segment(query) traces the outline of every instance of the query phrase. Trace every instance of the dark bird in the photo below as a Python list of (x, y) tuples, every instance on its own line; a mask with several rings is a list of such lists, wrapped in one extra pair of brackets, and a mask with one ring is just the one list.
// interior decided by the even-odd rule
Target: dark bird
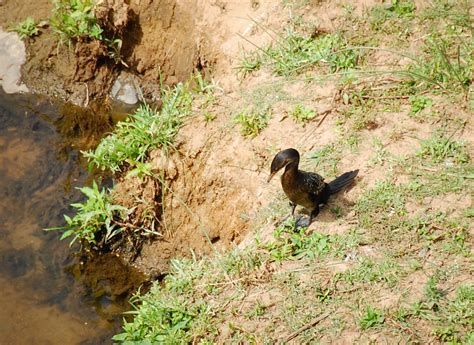
[(303, 171), (298, 169), (300, 156), (297, 150), (291, 148), (278, 152), (271, 164), (271, 169), (268, 183), (276, 173), (283, 168), (286, 168), (281, 178), (282, 188), (289, 199), (292, 210), (292, 216), (294, 216), (294, 212), (297, 205), (303, 206), (309, 213), (309, 218), (308, 227), (312, 221), (319, 213), (319, 205), (327, 203), (330, 196), (338, 192), (351, 183), (357, 175), (359, 170), (350, 171), (345, 173), (328, 183), (324, 182), (324, 178), (316, 173)]

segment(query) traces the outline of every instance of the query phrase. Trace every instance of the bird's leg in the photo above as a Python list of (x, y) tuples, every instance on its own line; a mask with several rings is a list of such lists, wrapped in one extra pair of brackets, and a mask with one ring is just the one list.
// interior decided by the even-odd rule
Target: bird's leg
[(310, 214), (308, 224), (308, 228), (311, 224), (313, 219), (314, 218), (318, 215), (320, 211), (319, 204), (316, 205), (316, 206)]
[(294, 203), (290, 201), (289, 203), (292, 209), (291, 214), (294, 218), (294, 215), (295, 209), (297, 205)]
[(291, 216), (293, 217), (294, 221), (294, 230), (296, 230), (297, 226), (297, 221), (295, 215), (294, 216), (296, 206), (297, 206), (296, 204), (290, 201), (289, 203), (291, 208)]

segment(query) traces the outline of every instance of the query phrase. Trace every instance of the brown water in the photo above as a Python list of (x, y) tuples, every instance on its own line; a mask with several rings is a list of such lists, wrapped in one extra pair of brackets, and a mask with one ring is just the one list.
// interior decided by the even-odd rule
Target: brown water
[(0, 90), (0, 309), (0, 344), (110, 344), (110, 336), (119, 330), (122, 313), (127, 307), (128, 293), (141, 278), (118, 261), (107, 256), (99, 258), (89, 265), (79, 265), (66, 241), (58, 241), (59, 233), (42, 231), (47, 227), (63, 225), (63, 213), (71, 213), (69, 204), (82, 198), (81, 194), (74, 187), (89, 183), (92, 178), (85, 168), (78, 150), (97, 138), (111, 127), (112, 120), (106, 115), (96, 116), (78, 115), (74, 107), (66, 105), (54, 105), (44, 99), (32, 96), (7, 95)]

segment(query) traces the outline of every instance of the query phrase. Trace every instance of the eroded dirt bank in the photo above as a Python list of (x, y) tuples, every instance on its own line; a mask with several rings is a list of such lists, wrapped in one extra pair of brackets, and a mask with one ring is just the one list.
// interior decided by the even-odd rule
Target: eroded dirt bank
[(129, 72), (139, 78), (142, 93), (147, 100), (156, 100), (159, 91), (160, 75), (168, 85), (188, 79), (193, 71), (205, 69), (212, 66), (214, 70), (229, 71), (230, 67), (229, 61), (238, 51), (236, 47), (238, 32), (245, 34), (252, 28), (252, 19), (260, 20), (269, 14), (269, 10), (274, 4), (248, 1), (227, 4), (223, 2), (206, 0), (202, 1), (195, 0), (133, 1), (113, 0), (99, 1), (96, 15), (110, 37), (122, 39), (121, 58), (123, 63), (108, 58), (103, 46), (95, 42), (80, 41), (73, 45), (66, 43), (59, 43), (58, 36), (49, 24), (54, 4), (50, 1), (39, 1), (35, 2), (4, 0), (0, 3), (0, 26), (6, 29), (24, 20), (30, 16), (41, 24), (39, 35), (26, 40), (28, 52), (27, 60), (23, 67), (23, 80), (33, 92), (61, 98), (79, 105), (87, 105), (89, 100), (107, 97), (115, 78), (122, 72)]
[[(142, 91), (147, 99), (156, 100), (159, 90), (160, 74), (168, 84), (187, 80), (193, 72), (211, 70), (223, 95), (235, 92), (228, 99), (231, 103), (239, 84), (235, 69), (236, 57), (240, 56), (242, 48), (268, 41), (270, 37), (257, 26), (261, 23), (278, 25), (283, 7), (278, 1), (266, 2), (245, 1), (233, 3), (214, 1), (105, 1), (105, 18), (110, 28), (118, 27), (116, 34), (123, 40), (122, 54), (123, 64), (103, 59), (100, 47), (91, 43), (79, 43), (75, 45), (60, 44), (50, 25), (46, 23), (40, 27), (40, 35), (26, 40), (28, 59), (22, 69), (23, 81), (34, 92), (62, 98), (80, 105), (90, 105), (95, 99), (106, 98), (114, 80), (123, 70), (138, 77)], [(199, 119), (189, 121), (183, 129), (178, 149), (167, 159), (158, 151), (151, 154), (156, 171), (164, 170), (172, 191), (165, 199), (163, 222), (166, 228), (164, 239), (145, 244), (135, 264), (147, 273), (156, 276), (166, 272), (169, 259), (176, 256), (189, 255), (191, 250), (200, 253), (208, 253), (214, 245), (218, 248), (228, 248), (237, 244), (252, 225), (253, 214), (267, 200), (262, 194), (261, 168), (268, 157), (265, 147), (265, 137), (253, 143), (241, 137), (235, 130), (227, 128), (227, 118), (219, 118), (210, 126)], [(7, 1), (0, 5), (0, 25), (8, 27), (31, 16), (37, 21), (47, 21), (53, 8), (49, 1), (31, 3), (27, 1)], [(131, 200), (147, 200), (151, 205), (161, 198), (162, 191), (154, 181), (124, 180), (117, 185), (117, 199), (127, 206), (137, 206)], [(215, 111), (221, 111), (223, 104), (214, 104)], [(252, 37), (251, 44), (241, 37)]]

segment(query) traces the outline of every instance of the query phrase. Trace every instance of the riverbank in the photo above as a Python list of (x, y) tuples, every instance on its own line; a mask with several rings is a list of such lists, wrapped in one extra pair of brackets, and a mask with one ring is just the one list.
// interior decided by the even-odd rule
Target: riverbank
[[(140, 242), (140, 249), (129, 261), (153, 278), (167, 277), (147, 294), (137, 298), (137, 315), (117, 340), (160, 340), (257, 342), (272, 341), (346, 341), (468, 341), (473, 338), (468, 325), (473, 302), (472, 259), (472, 89), (472, 21), (467, 3), (404, 1), (381, 5), (366, 1), (351, 3), (314, 3), (270, 1), (230, 5), (214, 3), (194, 4), (185, 11), (178, 1), (168, 10), (143, 6), (134, 10), (134, 34), (144, 33), (129, 50), (124, 49), (123, 61), (143, 80), (159, 85), (159, 70), (168, 82), (186, 81), (192, 70), (201, 70), (185, 88), (185, 108), (176, 107), (177, 114), (183, 115), (164, 152), (161, 141), (141, 155), (120, 162), (113, 201), (135, 212), (128, 225), (140, 227), (147, 214), (152, 216), (155, 235)], [(278, 183), (267, 184), (269, 164), (276, 151), (295, 146), (302, 154), (302, 168), (320, 173), (328, 180), (347, 170), (361, 169), (353, 188), (331, 201), (310, 227), (294, 232), (290, 221), (283, 221), (289, 210)], [(178, 27), (194, 43), (178, 40), (186, 49), (170, 42)], [(162, 46), (146, 39), (161, 35), (164, 27), (171, 28)], [(186, 69), (166, 70), (167, 62), (185, 61)], [(168, 20), (151, 21), (151, 13), (172, 14)], [(176, 88), (160, 88), (162, 106), (167, 98)], [(157, 109), (156, 119), (171, 111)], [(146, 46), (162, 53), (152, 57)], [(170, 266), (170, 259), (181, 259)]]

